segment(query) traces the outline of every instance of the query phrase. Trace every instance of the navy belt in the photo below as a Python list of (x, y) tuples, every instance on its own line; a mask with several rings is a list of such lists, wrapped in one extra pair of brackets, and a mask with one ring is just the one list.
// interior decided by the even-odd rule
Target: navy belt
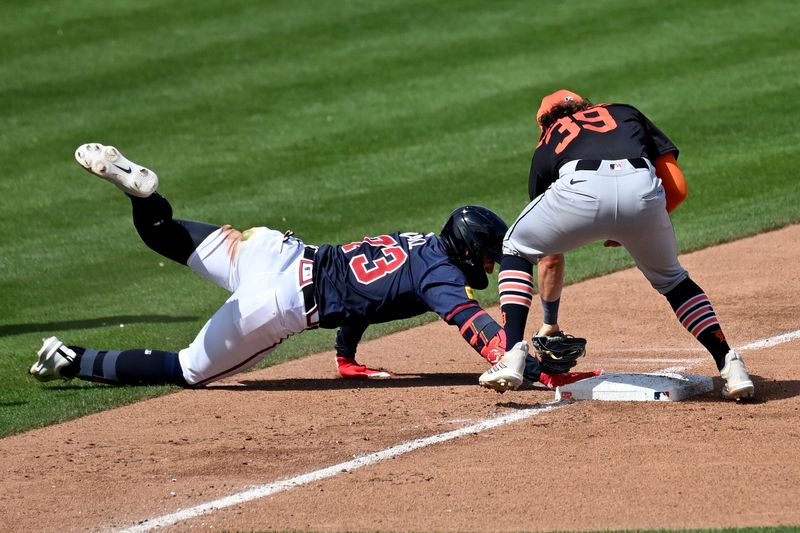
[[(580, 159), (576, 165), (575, 171), (595, 171), (599, 169), (603, 161), (604, 160), (600, 160)], [(649, 169), (646, 159), (639, 157), (641, 158), (634, 158), (628, 159), (629, 163), (635, 168), (640, 169)]]
[(312, 275), (311, 280), (302, 287), (303, 298), (309, 327), (316, 327), (318, 324), (318, 310), (315, 295), (315, 280), (313, 277), (313, 271), (315, 267), (315, 258), (318, 247), (313, 246), (306, 246), (304, 252), (304, 261), (310, 262)]

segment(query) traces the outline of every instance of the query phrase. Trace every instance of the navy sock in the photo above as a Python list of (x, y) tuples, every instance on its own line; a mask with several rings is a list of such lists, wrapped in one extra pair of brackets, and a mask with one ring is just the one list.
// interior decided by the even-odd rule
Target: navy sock
[(145, 349), (134, 349), (121, 351), (109, 350), (96, 350), (70, 346), (77, 354), (76, 361), (61, 373), (68, 378), (76, 378), (88, 381), (119, 385), (159, 385), (170, 384), (187, 387), (187, 383), (183, 377), (177, 353)]

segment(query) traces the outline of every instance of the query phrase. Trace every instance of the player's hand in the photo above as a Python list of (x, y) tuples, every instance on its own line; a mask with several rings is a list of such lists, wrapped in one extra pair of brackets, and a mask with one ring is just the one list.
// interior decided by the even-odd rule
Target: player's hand
[(359, 363), (353, 358), (342, 356), (337, 356), (336, 359), (338, 371), (342, 378), (351, 379), (390, 379), (396, 375), (392, 372), (381, 369), (376, 369), (368, 367)]
[(505, 349), (506, 339), (504, 330), (500, 329), (498, 333), (480, 350), (480, 354), (492, 365), (497, 364), (505, 353)]
[(619, 247), (622, 245), (618, 242), (613, 240), (606, 240), (603, 245), (605, 247)]
[(503, 356), (505, 352), (503, 349), (496, 347), (490, 347), (486, 346), (481, 352), (481, 355), (492, 365), (497, 364)]

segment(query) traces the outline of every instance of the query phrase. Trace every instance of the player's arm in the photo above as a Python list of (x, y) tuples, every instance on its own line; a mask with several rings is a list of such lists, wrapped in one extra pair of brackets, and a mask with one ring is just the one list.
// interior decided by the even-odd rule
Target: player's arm
[(356, 354), (358, 345), (363, 335), (369, 324), (367, 322), (349, 322), (341, 326), (337, 331), (335, 345), (336, 355), (350, 358), (354, 358)]
[(499, 360), (505, 353), (505, 331), (480, 306), (467, 283), (464, 275), (454, 264), (446, 263), (428, 271), (424, 279), (419, 281), (419, 296), (429, 309), (436, 313), (448, 324), (456, 326), (466, 342), (492, 364)]
[(561, 330), (558, 321), (558, 314), (560, 301), (563, 289), (565, 268), (565, 255), (561, 253), (542, 257), (537, 263), (537, 275), (540, 300), (543, 311), (543, 322), (537, 333), (539, 335), (553, 335)]
[(356, 361), (355, 356), (361, 338), (369, 323), (364, 321), (351, 321), (341, 326), (337, 332), (335, 345), (336, 353), (336, 360), (338, 373), (344, 378), (351, 379), (387, 379), (395, 375), (391, 372), (383, 369), (371, 368)]
[(528, 184), (529, 200), (533, 200), (537, 195), (537, 178), (534, 164), (534, 160), (532, 157), (528, 180)]
[(495, 364), (505, 354), (505, 334), (501, 326), (484, 310), (473, 300), (456, 308), (443, 318), (447, 323), (456, 326), (465, 340), (491, 364)]
[(553, 182), (558, 178), (554, 176), (539, 164), (537, 164), (536, 157), (536, 153), (534, 153), (531, 163), (528, 180), (528, 186), (529, 200), (533, 200), (544, 192), (549, 186)]
[(673, 151), (660, 156), (655, 160), (656, 174), (661, 180), (666, 194), (667, 210), (670, 214), (688, 196), (688, 187), (684, 176), (678, 164)]

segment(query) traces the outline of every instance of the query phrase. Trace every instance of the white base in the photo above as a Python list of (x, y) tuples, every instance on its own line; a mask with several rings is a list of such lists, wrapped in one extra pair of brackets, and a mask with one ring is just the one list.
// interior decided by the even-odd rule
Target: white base
[(676, 374), (609, 373), (556, 388), (555, 399), (560, 400), (642, 401), (679, 401), (694, 395), (713, 391), (713, 383), (711, 377), (705, 376), (683, 376)]

